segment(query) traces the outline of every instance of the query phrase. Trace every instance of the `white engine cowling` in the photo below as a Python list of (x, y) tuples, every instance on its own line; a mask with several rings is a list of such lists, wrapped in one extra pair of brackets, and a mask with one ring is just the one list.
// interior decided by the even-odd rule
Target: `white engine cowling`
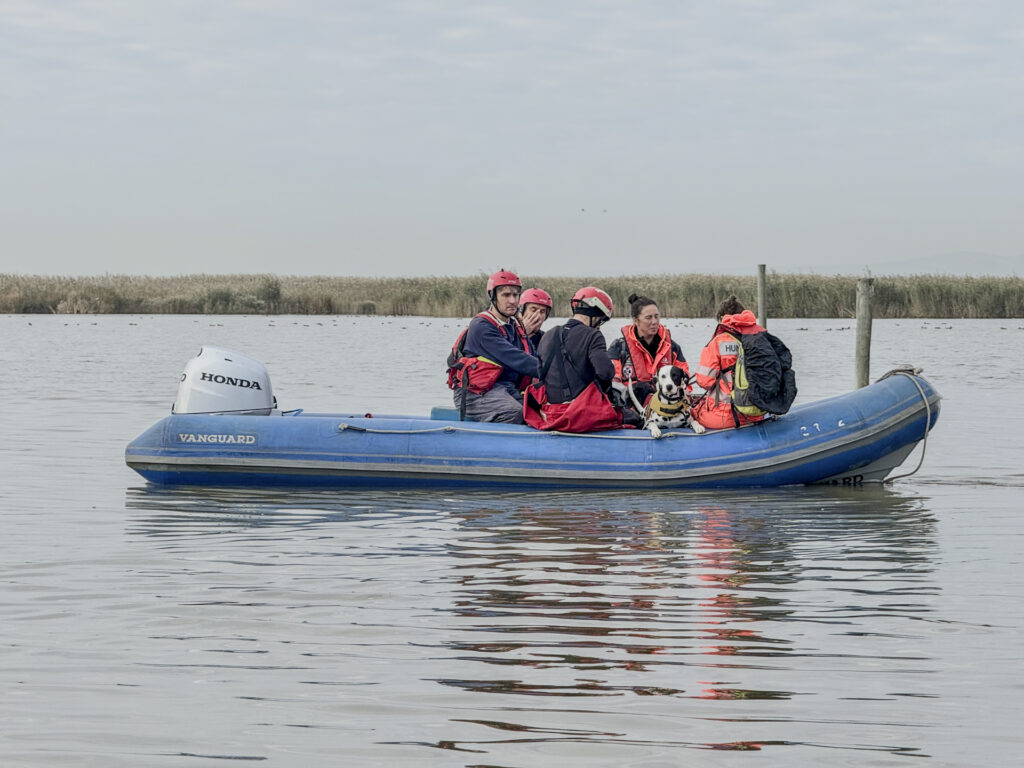
[(275, 406), (269, 375), (264, 364), (243, 354), (222, 348), (203, 346), (196, 357), (187, 363), (181, 377), (176, 398), (171, 413), (236, 413), (260, 415), (268, 415)]

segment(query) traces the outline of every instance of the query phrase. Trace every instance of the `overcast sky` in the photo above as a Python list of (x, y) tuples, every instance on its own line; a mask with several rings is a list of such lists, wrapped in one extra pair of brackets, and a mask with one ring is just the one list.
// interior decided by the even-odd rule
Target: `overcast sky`
[(0, 0), (0, 272), (53, 274), (279, 273), (341, 275), (470, 275), (505, 267), (536, 275), (603, 275), (680, 272), (750, 273), (761, 262), (771, 270), (850, 274), (937, 271), (1024, 275), (1024, 2), (788, 1), (784, 2), (546, 0), (418, 2), (323, 0)]

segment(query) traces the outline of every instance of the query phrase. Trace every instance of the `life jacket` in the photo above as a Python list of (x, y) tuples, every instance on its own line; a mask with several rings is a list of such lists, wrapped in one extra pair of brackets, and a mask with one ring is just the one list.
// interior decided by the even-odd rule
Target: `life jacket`
[(671, 334), (663, 325), (659, 325), (660, 342), (653, 359), (648, 351), (641, 343), (638, 337), (635, 324), (622, 327), (622, 334), (628, 349), (627, 359), (623, 361), (615, 361), (617, 369), (616, 373), (624, 382), (630, 379), (643, 382), (652, 381), (660, 368), (664, 365), (678, 364), (689, 374), (685, 361), (681, 363), (673, 356)]
[(736, 340), (736, 362), (719, 373), (719, 377), (732, 382), (730, 395), (733, 409), (749, 419), (757, 419), (769, 413), (782, 414), (787, 413), (796, 396), (795, 374), (791, 367), (792, 361), (791, 352), (782, 341), (755, 323), (740, 329), (722, 322), (716, 330), (715, 335), (724, 333)]
[(656, 391), (648, 401), (644, 411), (644, 419), (648, 418), (652, 413), (656, 413), (668, 419), (679, 416), (686, 408), (688, 404), (685, 398), (680, 398), (678, 401), (670, 403), (663, 402), (660, 397), (660, 392)]
[[(468, 333), (468, 325), (457, 338), (447, 359), (448, 387), (453, 390), (463, 387), (473, 393), (482, 394), (492, 389), (504, 369), (499, 363), (482, 356), (468, 357), (464, 355), (465, 340)], [(508, 332), (505, 326), (500, 324), (488, 311), (478, 313), (475, 317), (483, 318), (499, 329), (504, 337), (508, 338)], [(528, 338), (519, 333), (518, 339), (527, 354), (533, 354)], [(523, 376), (518, 380), (517, 387), (521, 390), (529, 384), (531, 377)]]

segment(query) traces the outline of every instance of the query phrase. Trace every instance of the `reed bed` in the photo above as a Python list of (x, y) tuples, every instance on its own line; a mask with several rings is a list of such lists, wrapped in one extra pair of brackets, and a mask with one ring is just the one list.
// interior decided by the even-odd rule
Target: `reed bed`
[[(445, 317), (467, 317), (484, 308), (486, 275), (462, 277), (386, 278), (280, 276), (267, 274), (154, 277), (119, 275), (56, 277), (0, 273), (0, 314), (192, 314), (411, 315)], [(875, 276), (874, 317), (882, 318), (1024, 318), (1024, 280), (1017, 277), (962, 277), (942, 275)], [(581, 285), (598, 285), (612, 296), (618, 316), (628, 316), (627, 295), (635, 293), (652, 297), (665, 317), (711, 317), (720, 301), (734, 292), (747, 307), (756, 308), (756, 276), (664, 274), (614, 277), (523, 277), (525, 287), (542, 287), (553, 295), (556, 315), (567, 315), (569, 298)], [(768, 312), (769, 317), (816, 318), (854, 317), (857, 277), (770, 273), (767, 278)]]

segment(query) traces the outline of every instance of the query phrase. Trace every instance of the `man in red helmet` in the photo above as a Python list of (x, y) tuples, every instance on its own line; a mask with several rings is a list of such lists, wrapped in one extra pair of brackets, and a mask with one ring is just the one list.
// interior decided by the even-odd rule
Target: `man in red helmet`
[(519, 318), (526, 335), (536, 350), (544, 333), (540, 328), (550, 315), (553, 304), (550, 294), (542, 289), (532, 288), (522, 292), (519, 301)]
[(544, 335), (537, 350), (542, 361), (541, 382), (528, 388), (524, 410), (526, 423), (538, 429), (572, 432), (588, 432), (623, 427), (623, 411), (611, 402), (609, 392), (615, 369), (608, 355), (605, 337), (598, 328), (613, 316), (613, 302), (606, 292), (592, 285), (578, 290), (570, 302), (573, 314), (567, 323), (552, 329)]
[(472, 319), (466, 332), (456, 343), (449, 358), (448, 378), (454, 401), (463, 419), (486, 422), (523, 423), (522, 391), (539, 372), (539, 361), (516, 316), (522, 286), (518, 276), (508, 270), (500, 270), (490, 276), (486, 286), (491, 305)]

